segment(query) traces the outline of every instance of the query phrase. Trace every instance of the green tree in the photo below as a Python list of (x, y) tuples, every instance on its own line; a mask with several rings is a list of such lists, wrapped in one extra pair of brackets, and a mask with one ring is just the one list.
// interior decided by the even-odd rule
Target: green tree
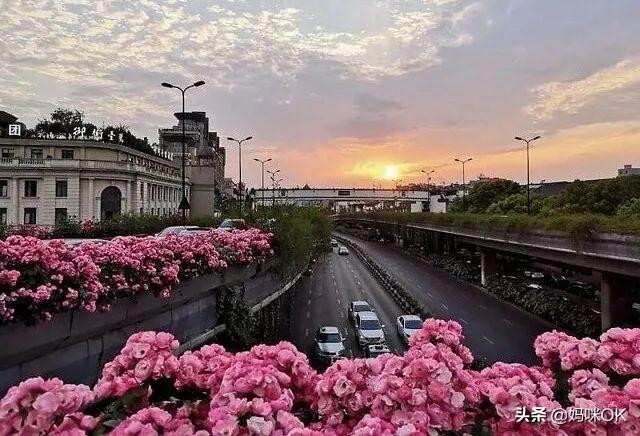
[(611, 179), (607, 179), (594, 182), (579, 181), (571, 182), (557, 200), (559, 211), (563, 213), (592, 213), (610, 215), (615, 214), (621, 204), (635, 198), (640, 198), (640, 175), (631, 175)]
[(617, 210), (617, 215), (625, 218), (629, 218), (636, 217), (640, 218), (640, 198), (633, 198), (621, 204), (620, 205)]
[(520, 186), (517, 182), (505, 179), (498, 179), (496, 180), (482, 180), (473, 184), (469, 190), (466, 201), (468, 211), (478, 213), (486, 212), (487, 208), (493, 203), (500, 201), (511, 195), (517, 194), (521, 192)]

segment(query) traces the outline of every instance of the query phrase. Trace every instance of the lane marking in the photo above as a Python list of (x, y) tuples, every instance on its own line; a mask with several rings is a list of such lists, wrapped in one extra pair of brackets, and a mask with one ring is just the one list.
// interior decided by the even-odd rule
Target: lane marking
[(305, 336), (308, 337), (309, 333), (309, 329), (307, 329), (309, 328), (305, 329)]
[(441, 303), (442, 307), (446, 310), (448, 310), (448, 307), (443, 303)]
[(479, 307), (484, 310), (487, 310), (487, 307), (481, 304), (478, 304), (478, 308)]
[(507, 324), (511, 326), (513, 326), (513, 323), (507, 319), (505, 318), (501, 319)]
[(311, 299), (308, 299), (307, 304), (309, 307), (311, 304)]
[(466, 319), (460, 318), (460, 320), (464, 325), (465, 323), (465, 325), (469, 323), (465, 320)]
[(427, 291), (426, 293), (430, 298), (434, 298), (433, 294), (431, 294), (431, 293)]
[(490, 340), (490, 339), (485, 336), (482, 337), (489, 343), (493, 345), (494, 345), (494, 342)]
[(308, 311), (307, 310), (306, 315), (307, 319), (310, 319), (310, 312)]

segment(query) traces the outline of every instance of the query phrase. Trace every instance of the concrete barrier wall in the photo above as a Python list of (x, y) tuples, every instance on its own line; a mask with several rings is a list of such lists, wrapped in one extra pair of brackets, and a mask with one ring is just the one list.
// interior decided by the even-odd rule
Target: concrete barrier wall
[(268, 295), (279, 290), (283, 283), (267, 271), (258, 273), (256, 265), (246, 267), (233, 267), (220, 274), (211, 274), (181, 283), (170, 299), (162, 300), (148, 294), (116, 300), (113, 304), (110, 312), (102, 313), (74, 312), (56, 314), (51, 321), (29, 326), (20, 324), (0, 326), (0, 398), (9, 387), (31, 376), (58, 377), (69, 383), (93, 384), (101, 372), (101, 368), (117, 354), (132, 333), (143, 330), (160, 330), (173, 333), (180, 342), (187, 341), (210, 330), (218, 324), (216, 314), (217, 290), (224, 286), (244, 285), (247, 300), (255, 300), (253, 293)]

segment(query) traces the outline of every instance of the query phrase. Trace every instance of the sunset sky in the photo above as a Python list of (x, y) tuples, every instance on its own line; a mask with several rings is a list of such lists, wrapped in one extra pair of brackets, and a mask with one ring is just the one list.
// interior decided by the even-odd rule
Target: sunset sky
[[(206, 111), (220, 136), (255, 136), (243, 151), (243, 174), (251, 185), (259, 183), (259, 167), (252, 158), (273, 158), (287, 185), (389, 187), (397, 177), (403, 183), (423, 181), (421, 168), (435, 168), (434, 182), (461, 180), (460, 168), (452, 159), (473, 156), (468, 166), (468, 179), (481, 174), (526, 180), (526, 162), (522, 144), (514, 142), (513, 136), (543, 135), (532, 150), (532, 181), (611, 177), (622, 164), (640, 165), (640, 1), (636, 0), (279, 0), (140, 0), (0, 0), (0, 109), (14, 114), (30, 126), (57, 106), (81, 109), (93, 123), (125, 123), (138, 135), (157, 141), (157, 129), (176, 123), (171, 113), (180, 110), (179, 92), (159, 87), (163, 81), (184, 85), (202, 79), (207, 85), (189, 92), (186, 109)], [(227, 175), (237, 179), (237, 148), (223, 140), (228, 147)]]

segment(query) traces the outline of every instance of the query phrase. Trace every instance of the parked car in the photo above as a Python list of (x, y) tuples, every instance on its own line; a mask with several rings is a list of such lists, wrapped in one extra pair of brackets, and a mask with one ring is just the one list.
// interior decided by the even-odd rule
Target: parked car
[(179, 234), (180, 236), (186, 235), (205, 234), (210, 232), (214, 230), (213, 228), (207, 227), (197, 227), (195, 228), (191, 228), (182, 230)]
[(378, 344), (376, 345), (370, 345), (366, 348), (364, 353), (366, 358), (374, 358), (379, 356), (383, 354), (389, 354), (392, 352), (386, 344)]
[(352, 301), (349, 306), (348, 311), (348, 316), (351, 321), (355, 326), (356, 319), (356, 315), (360, 312), (374, 312), (374, 311), (368, 302), (360, 300), (361, 301)]
[(529, 290), (542, 290), (543, 288), (540, 284), (534, 283), (530, 283), (526, 285), (526, 288)]
[(361, 349), (365, 350), (366, 345), (381, 344), (385, 343), (384, 327), (380, 322), (377, 315), (373, 312), (359, 312), (356, 316), (356, 334), (358, 343)]
[(338, 247), (338, 242), (335, 238), (331, 238), (330, 243), (332, 247)]
[(338, 249), (338, 254), (341, 255), (348, 255), (349, 253), (348, 248), (344, 246), (340, 246)]
[(321, 362), (330, 364), (346, 356), (346, 350), (344, 346), (344, 342), (345, 340), (337, 327), (331, 326), (325, 326), (319, 328), (316, 332), (314, 353), (316, 358)]
[(218, 230), (226, 231), (230, 231), (238, 229), (242, 229), (246, 228), (245, 220), (241, 219), (224, 219), (220, 225), (219, 224)]
[(407, 345), (411, 336), (422, 328), (423, 323), (422, 319), (418, 316), (414, 315), (402, 315), (397, 318), (397, 327), (398, 333), (402, 341)]
[(172, 235), (178, 235), (184, 231), (187, 230), (192, 230), (199, 229), (199, 227), (197, 226), (172, 226), (164, 229), (160, 232), (155, 235), (157, 237), (164, 237)]

